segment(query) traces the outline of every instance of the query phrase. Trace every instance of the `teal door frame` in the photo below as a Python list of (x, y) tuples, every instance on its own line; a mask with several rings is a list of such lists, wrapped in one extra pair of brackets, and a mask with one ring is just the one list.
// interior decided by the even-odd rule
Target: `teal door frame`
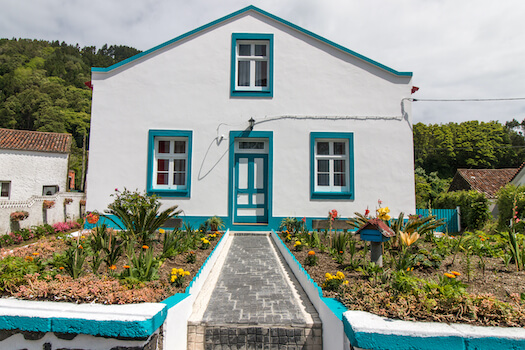
[[(258, 224), (267, 226), (272, 221), (273, 179), (273, 131), (246, 131), (230, 131), (229, 158), (229, 219), (231, 224), (243, 225)], [(265, 214), (264, 222), (257, 222), (257, 219), (245, 220), (239, 223), (236, 214), (236, 205), (237, 195), (236, 186), (238, 179), (237, 166), (238, 158), (260, 158), (265, 155), (265, 172), (266, 176), (265, 181)], [(235, 151), (235, 145), (237, 140), (247, 138), (265, 139), (268, 143), (268, 153), (244, 153)], [(249, 203), (252, 203), (251, 198)], [(247, 208), (251, 206), (249, 204)]]

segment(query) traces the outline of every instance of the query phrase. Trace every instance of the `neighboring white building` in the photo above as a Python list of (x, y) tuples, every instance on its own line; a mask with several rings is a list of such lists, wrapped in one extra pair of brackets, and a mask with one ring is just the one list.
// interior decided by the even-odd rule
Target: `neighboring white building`
[(67, 134), (8, 129), (0, 129), (0, 200), (24, 201), (33, 196), (50, 196), (60, 191), (65, 191), (68, 177), (68, 169), (69, 153), (71, 145), (71, 135)]
[(290, 216), (309, 219), (326, 218), (329, 210), (336, 209), (342, 217), (351, 217), (354, 213), (377, 208), (379, 200), (394, 213), (415, 213), (415, 199), (410, 98), (412, 73), (396, 71), (251, 5), (110, 67), (92, 69), (93, 94), (89, 164), (87, 178), (87, 210), (103, 210), (112, 202), (115, 189), (145, 190), (160, 197), (165, 205), (177, 204), (187, 219), (195, 223), (217, 214), (233, 230), (277, 228), (282, 219)]
[[(16, 229), (10, 220), (10, 214), (17, 211), (28, 211), (29, 217), (19, 223), (20, 227), (26, 228), (46, 222), (50, 224), (78, 218), (81, 212), (80, 201), (84, 198), (84, 194), (67, 192), (69, 151), (71, 146), (72, 136), (68, 134), (5, 129), (0, 129), (0, 235)], [(53, 208), (43, 211), (42, 205), (45, 200), (56, 202)]]

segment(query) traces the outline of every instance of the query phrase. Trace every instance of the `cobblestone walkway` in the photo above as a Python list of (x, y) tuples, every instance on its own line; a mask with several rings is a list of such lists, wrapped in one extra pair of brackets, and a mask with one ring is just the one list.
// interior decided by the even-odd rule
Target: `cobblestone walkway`
[(234, 236), (216, 284), (200, 323), (188, 325), (188, 349), (322, 349), (322, 340), (321, 323), (315, 310), (297, 281), (267, 235), (258, 234), (246, 235), (238, 235)]

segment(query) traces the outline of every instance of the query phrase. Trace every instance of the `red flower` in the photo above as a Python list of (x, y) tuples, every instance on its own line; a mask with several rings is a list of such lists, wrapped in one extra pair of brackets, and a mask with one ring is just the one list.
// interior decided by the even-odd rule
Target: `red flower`
[(365, 214), (363, 215), (368, 216), (370, 212), (368, 208), (365, 210)]
[(306, 223), (304, 222), (306, 222), (306, 218), (304, 216), (302, 219), (302, 222)]

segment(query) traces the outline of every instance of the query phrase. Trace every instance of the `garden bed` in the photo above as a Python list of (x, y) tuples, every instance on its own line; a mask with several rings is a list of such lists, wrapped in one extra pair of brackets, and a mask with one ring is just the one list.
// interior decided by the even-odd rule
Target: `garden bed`
[[(395, 261), (401, 248), (393, 248), (386, 242), (384, 252), (385, 266), (381, 268), (369, 263), (370, 253), (364, 259), (365, 247), (364, 242), (359, 240), (359, 236), (349, 233), (347, 237), (355, 242), (355, 252), (352, 258), (347, 245), (343, 254), (330, 253), (329, 243), (320, 233), (320, 240), (326, 247), (321, 250), (317, 244), (312, 247), (308, 246), (312, 233), (295, 234), (281, 233), (281, 237), (290, 250), (318, 285), (326, 287), (327, 273), (335, 276), (338, 271), (343, 272), (346, 282), (334, 290), (323, 289), (324, 297), (336, 297), (350, 310), (363, 310), (382, 316), (396, 319), (456, 323), (463, 323), (486, 326), (525, 326), (525, 271), (516, 271), (516, 266), (507, 260), (507, 265), (504, 261), (504, 245), (500, 238), (479, 233), (475, 234), (465, 233), (463, 238), (445, 236), (428, 243), (421, 239), (409, 247), (411, 255), (419, 257), (408, 271), (396, 272)], [(314, 266), (309, 266), (306, 262), (309, 255), (315, 255), (319, 262)], [(470, 255), (458, 248), (466, 243), (470, 239)], [(474, 254), (472, 249), (478, 249), (482, 258)], [(297, 249), (297, 241), (302, 241), (301, 248)], [(455, 276), (450, 278), (444, 274)], [(471, 247), (477, 244), (477, 248)]]
[[(76, 243), (77, 238), (69, 237), (65, 234), (47, 236), (39, 239), (1, 249), (0, 282), (0, 296), (5, 297), (13, 296), (20, 299), (35, 300), (61, 301), (79, 303), (122, 304), (145, 302), (159, 302), (176, 293), (184, 293), (186, 288), (197, 273), (210, 254), (221, 237), (221, 233), (217, 231), (206, 249), (200, 249), (201, 244), (196, 244), (195, 249), (190, 249), (167, 258), (163, 260), (158, 269), (157, 278), (150, 281), (141, 281), (122, 278), (125, 273), (125, 267), (131, 264), (125, 255), (112, 267), (102, 263), (96, 274), (89, 269), (90, 257), (89, 252), (79, 277), (73, 278), (65, 272), (65, 268), (60, 265), (60, 255)], [(172, 269), (182, 269), (190, 274), (184, 280), (182, 286), (176, 287), (171, 282)], [(159, 256), (162, 252), (162, 243), (160, 239), (154, 239), (148, 248), (153, 250), (153, 256)], [(90, 230), (86, 230), (84, 235), (79, 238), (79, 244), (89, 246)], [(194, 240), (200, 242), (200, 238), (209, 236), (194, 230)], [(143, 249), (142, 245), (136, 249), (135, 255), (139, 255)], [(188, 262), (188, 255), (194, 255), (195, 262)]]

